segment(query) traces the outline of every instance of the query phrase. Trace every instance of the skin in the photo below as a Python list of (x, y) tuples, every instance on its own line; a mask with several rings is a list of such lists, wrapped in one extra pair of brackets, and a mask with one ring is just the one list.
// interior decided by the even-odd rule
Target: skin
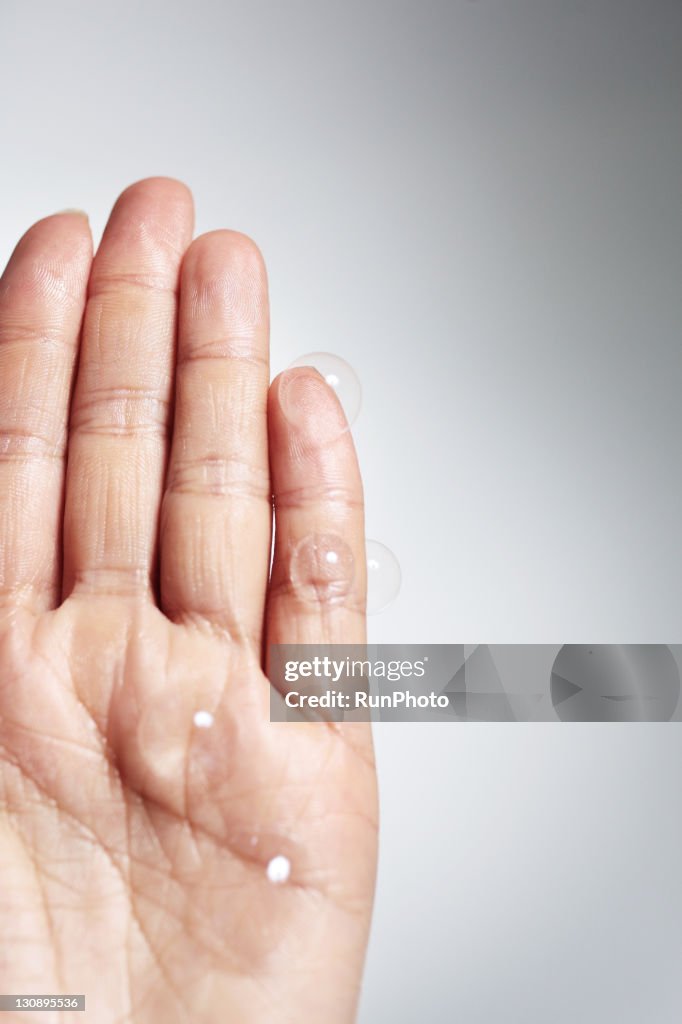
[[(354, 1020), (374, 890), (377, 832), (376, 779), (368, 723), (271, 723), (266, 655), (270, 643), (364, 643), (365, 597), (362, 486), (352, 440), (334, 393), (310, 367), (287, 371), (269, 385), (269, 323), (266, 273), (260, 252), (248, 236), (222, 229), (193, 240), (193, 199), (185, 185), (169, 178), (151, 178), (132, 185), (118, 197), (94, 260), (88, 220), (72, 211), (35, 223), (19, 241), (0, 283), (0, 901), (0, 991), (19, 993), (85, 993), (88, 1018), (99, 1023), (346, 1022)], [(329, 572), (305, 539), (312, 536), (336, 540), (346, 555)], [(290, 859), (290, 880), (273, 885), (266, 865), (279, 854)], [(83, 1014), (46, 1012), (42, 1021), (82, 1021)], [(196, 710), (211, 711), (210, 728), (193, 725)], [(273, 508), (277, 541), (269, 573)], [(34, 1020), (35, 1013), (16, 1013), (7, 1020)]]

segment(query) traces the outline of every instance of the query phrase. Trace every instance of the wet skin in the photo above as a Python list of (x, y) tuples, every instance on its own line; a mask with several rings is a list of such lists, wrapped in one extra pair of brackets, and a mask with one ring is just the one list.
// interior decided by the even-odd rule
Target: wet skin
[[(88, 220), (74, 211), (41, 219), (20, 239), (0, 283), (0, 853), (1, 889), (0, 992), (85, 993), (87, 1012), (97, 1023), (348, 1022), (354, 1019), (371, 911), (376, 862), (377, 808), (374, 762), (368, 724), (270, 724), (266, 653), (270, 642), (361, 643), (366, 639), (362, 486), (352, 440), (336, 397), (315, 371), (299, 367), (269, 383), (269, 321), (266, 273), (260, 251), (248, 237), (222, 229), (193, 240), (193, 198), (182, 182), (155, 177), (134, 184), (117, 199), (94, 260)], [(347, 551), (331, 581), (312, 556), (291, 572), (292, 556), (329, 536)], [(290, 877), (273, 883), (267, 866), (286, 857)], [(42, 1014), (42, 1021), (81, 1021), (82, 1014)], [(274, 561), (269, 573), (273, 507), (276, 526)]]

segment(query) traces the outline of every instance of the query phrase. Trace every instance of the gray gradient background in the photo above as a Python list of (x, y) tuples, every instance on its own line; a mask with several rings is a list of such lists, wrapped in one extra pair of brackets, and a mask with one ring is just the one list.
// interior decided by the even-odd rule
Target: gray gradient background
[[(373, 642), (676, 642), (682, 639), (681, 347), (682, 288), (682, 4), (673, 0), (486, 0), (347, 2), (37, 3), (5, 0), (0, 8), (2, 257), (30, 221), (64, 206), (85, 206), (98, 236), (113, 198), (130, 180), (156, 173), (180, 176), (196, 191), (199, 231), (227, 225), (250, 233), (262, 246), (271, 274), (274, 371), (308, 350), (327, 349), (346, 356), (361, 376), (366, 398), (355, 431), (366, 480), (368, 532), (398, 552), (405, 578), (399, 601), (371, 622)], [(376, 731), (384, 814), (379, 889), (360, 1016), (361, 1023), (674, 1024), (682, 1013), (682, 749), (680, 725), (387, 725)]]

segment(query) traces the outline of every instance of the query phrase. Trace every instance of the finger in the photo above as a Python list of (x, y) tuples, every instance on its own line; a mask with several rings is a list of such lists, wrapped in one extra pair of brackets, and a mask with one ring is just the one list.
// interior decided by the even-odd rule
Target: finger
[(156, 551), (159, 506), (167, 455), (179, 268), (193, 229), (192, 195), (182, 183), (169, 179), (152, 177), (126, 188), (115, 204), (93, 263), (70, 426), (64, 530), (64, 592), (149, 593)]
[(92, 240), (86, 215), (67, 212), (40, 220), (21, 238), (0, 281), (0, 603), (19, 602), (38, 612), (57, 606), (60, 596), (61, 570), (61, 518), (69, 400), (92, 255)]
[(269, 323), (266, 271), (259, 250), (249, 238), (232, 231), (215, 231), (196, 239), (189, 249), (182, 267), (174, 425), (174, 433), (161, 522), (161, 607), (173, 621), (202, 620), (236, 635), (247, 637), (260, 647), (270, 553), (271, 505), (267, 444), (267, 415)]
[(275, 512), (275, 550), (267, 607), (267, 644), (290, 643), (337, 643), (358, 644), (365, 643), (365, 610), (366, 572), (362, 483), (351, 434), (335, 393), (313, 368), (300, 368), (282, 373), (271, 385), (269, 402), (270, 452)]

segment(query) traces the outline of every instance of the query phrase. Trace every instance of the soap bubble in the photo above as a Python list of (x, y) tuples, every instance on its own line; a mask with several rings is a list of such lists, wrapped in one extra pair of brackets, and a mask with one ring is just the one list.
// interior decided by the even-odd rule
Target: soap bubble
[(333, 388), (343, 408), (348, 424), (352, 425), (359, 413), (361, 406), (361, 387), (359, 379), (352, 367), (342, 358), (331, 353), (325, 352), (314, 352), (299, 357), (291, 363), (291, 367), (312, 366), (324, 377), (328, 385)]
[(375, 614), (381, 611), (393, 601), (399, 592), (401, 584), (401, 570), (398, 560), (391, 550), (383, 544), (375, 540), (367, 540), (366, 545), (367, 577), (367, 614)]
[(324, 533), (305, 536), (296, 546), (292, 553), (290, 566), (291, 582), (298, 595), (303, 599), (315, 602), (336, 603), (344, 599), (351, 589), (355, 573), (355, 566), (352, 551), (346, 542), (336, 535)]

